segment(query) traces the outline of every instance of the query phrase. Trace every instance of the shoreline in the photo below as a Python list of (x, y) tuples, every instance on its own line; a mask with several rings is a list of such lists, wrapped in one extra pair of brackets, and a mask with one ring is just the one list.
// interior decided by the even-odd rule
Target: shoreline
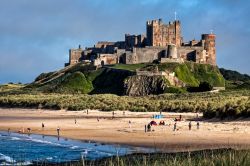
[[(165, 120), (167, 126), (153, 126), (154, 132), (144, 132), (144, 125), (153, 120), (151, 117), (157, 113), (155, 112), (133, 112), (125, 111), (125, 115), (123, 115), (123, 111), (115, 111), (115, 118), (112, 119), (112, 112), (102, 112), (95, 110), (89, 110), (89, 114), (86, 114), (86, 111), (45, 110), (31, 109), (20, 109), (0, 108), (0, 130), (8, 131), (8, 127), (10, 130), (16, 132), (23, 128), (27, 133), (26, 129), (31, 127), (31, 134), (42, 134), (52, 136), (57, 136), (56, 128), (60, 127), (61, 131), (60, 135), (66, 138), (78, 140), (87, 140), (110, 144), (117, 144), (140, 147), (153, 148), (159, 149), (163, 152), (178, 152), (211, 149), (229, 148), (246, 149), (250, 149), (250, 144), (249, 140), (250, 136), (250, 120), (243, 121), (221, 122), (218, 121), (214, 122), (200, 121), (201, 125), (198, 131), (194, 123), (191, 131), (189, 131), (187, 126), (189, 122), (187, 119), (196, 117), (196, 113), (162, 113), (167, 117), (162, 119), (155, 119), (158, 124), (160, 120)], [(178, 122), (177, 121), (178, 131), (172, 131), (174, 122), (172, 118), (177, 117), (181, 114), (185, 120)], [(45, 123), (45, 129), (41, 130), (41, 123)], [(76, 118), (78, 124), (73, 124)], [(131, 124), (127, 122), (131, 120)]]

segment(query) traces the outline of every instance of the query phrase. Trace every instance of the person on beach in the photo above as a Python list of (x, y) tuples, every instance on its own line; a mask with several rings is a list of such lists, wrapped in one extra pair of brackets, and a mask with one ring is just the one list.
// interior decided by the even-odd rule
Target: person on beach
[(88, 108), (87, 110), (87, 115), (88, 113)]
[(173, 131), (176, 131), (177, 123), (175, 121)]
[(189, 125), (189, 130), (191, 130), (192, 125), (190, 120), (188, 127)]
[(151, 126), (150, 122), (147, 126), (147, 131), (150, 132), (151, 130)]
[(43, 122), (42, 124), (42, 128), (43, 130), (45, 126)]
[(112, 113), (112, 118), (114, 118), (114, 110)]
[(31, 132), (31, 128), (27, 128), (28, 132), (28, 134), (29, 136)]
[(99, 117), (97, 117), (97, 121), (99, 122)]
[(58, 126), (57, 131), (58, 138), (60, 135), (60, 128)]
[(181, 122), (182, 118), (182, 115), (179, 115), (179, 119)]
[(200, 127), (199, 121), (197, 121), (197, 129), (199, 129), (199, 125)]
[(129, 128), (131, 128), (131, 121), (129, 119)]
[(77, 120), (75, 118), (75, 124), (77, 124)]

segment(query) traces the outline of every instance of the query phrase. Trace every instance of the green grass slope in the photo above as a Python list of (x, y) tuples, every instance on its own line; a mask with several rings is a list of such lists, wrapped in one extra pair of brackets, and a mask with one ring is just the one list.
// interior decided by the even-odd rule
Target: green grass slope
[(61, 83), (57, 85), (54, 91), (54, 92), (67, 93), (83, 93), (85, 94), (91, 92), (93, 90), (93, 86), (91, 82), (91, 81), (88, 80), (83, 73), (79, 72), (75, 72), (67, 76)]
[(250, 76), (246, 74), (242, 74), (236, 71), (224, 69), (222, 68), (220, 68), (220, 71), (223, 76), (226, 80), (226, 88), (229, 90), (237, 90), (246, 89), (250, 89)]
[(201, 64), (190, 62), (186, 62), (181, 64), (177, 63), (170, 63), (154, 64), (158, 66), (159, 71), (162, 71), (175, 72), (176, 76), (185, 83), (189, 86), (193, 86), (195, 87), (199, 86), (200, 81), (201, 82), (207, 82), (211, 84), (212, 86), (217, 87), (224, 87), (225, 85), (225, 81), (218, 68), (218, 67), (207, 64)]
[(39, 91), (49, 93), (72, 93), (93, 94), (110, 93), (112, 94), (123, 95), (123, 86), (125, 78), (133, 74), (133, 72), (127, 70), (123, 70), (112, 68), (102, 68), (95, 70), (88, 64), (78, 64), (59, 72), (53, 72), (54, 77), (50, 74), (43, 73), (37, 77), (35, 82), (28, 86)]
[(136, 69), (147, 70), (155, 70), (155, 67), (158, 67), (159, 71), (175, 72), (176, 76), (181, 80), (188, 86), (195, 87), (199, 86), (199, 82), (209, 82), (212, 86), (217, 87), (217, 86), (221, 87), (225, 85), (224, 79), (220, 73), (219, 69), (217, 67), (205, 64), (189, 63), (191, 62), (182, 64), (176, 63), (150, 64), (119, 64), (107, 66), (99, 69), (95, 69), (92, 65), (88, 64), (79, 64), (65, 68), (56, 72), (44, 73), (38, 76), (35, 80), (35, 82), (28, 86), (32, 88), (42, 92), (71, 93), (94, 94), (110, 93), (111, 94), (124, 95), (124, 82), (128, 76), (134, 75)]

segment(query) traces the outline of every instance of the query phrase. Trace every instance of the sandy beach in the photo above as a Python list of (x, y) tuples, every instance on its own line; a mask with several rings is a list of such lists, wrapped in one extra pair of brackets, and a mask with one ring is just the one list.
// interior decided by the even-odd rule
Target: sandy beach
[[(153, 119), (152, 116), (160, 113), (152, 112), (143, 112), (115, 111), (113, 117), (113, 112), (102, 112), (95, 110), (88, 110), (80, 111), (50, 110), (28, 109), (20, 109), (0, 108), (0, 130), (9, 130), (15, 132), (21, 131), (26, 133), (28, 132), (27, 128), (31, 128), (31, 133), (50, 135), (57, 135), (56, 129), (60, 127), (60, 136), (63, 137), (82, 140), (89, 140), (107, 143), (115, 143), (138, 146), (157, 148), (167, 152), (183, 151), (216, 148), (250, 148), (250, 120), (248, 119), (233, 121), (220, 121), (215, 119), (207, 121), (199, 121), (200, 125), (198, 130), (197, 127), (197, 122), (193, 119), (196, 119), (197, 115), (196, 113), (162, 113), (165, 117), (162, 119)], [(145, 132), (145, 125), (153, 120), (158, 123), (163, 119), (167, 125), (158, 126), (152, 126), (152, 132)], [(183, 120), (177, 122), (177, 130), (173, 132), (174, 124), (174, 117), (178, 118), (181, 114)], [(190, 131), (188, 126), (191, 119), (192, 129)], [(46, 126), (42, 130), (42, 122)], [(197, 116), (201, 117), (203, 115), (200, 114)]]

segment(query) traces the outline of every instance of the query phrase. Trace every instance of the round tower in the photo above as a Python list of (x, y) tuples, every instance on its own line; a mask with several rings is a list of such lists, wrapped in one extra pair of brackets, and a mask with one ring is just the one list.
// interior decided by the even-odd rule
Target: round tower
[(169, 44), (168, 47), (167, 57), (173, 59), (177, 59), (177, 50), (176, 45), (172, 44)]
[(216, 52), (215, 43), (216, 35), (214, 34), (202, 34), (202, 40), (204, 40), (204, 48), (206, 51), (207, 52), (206, 63), (213, 65), (216, 65)]

